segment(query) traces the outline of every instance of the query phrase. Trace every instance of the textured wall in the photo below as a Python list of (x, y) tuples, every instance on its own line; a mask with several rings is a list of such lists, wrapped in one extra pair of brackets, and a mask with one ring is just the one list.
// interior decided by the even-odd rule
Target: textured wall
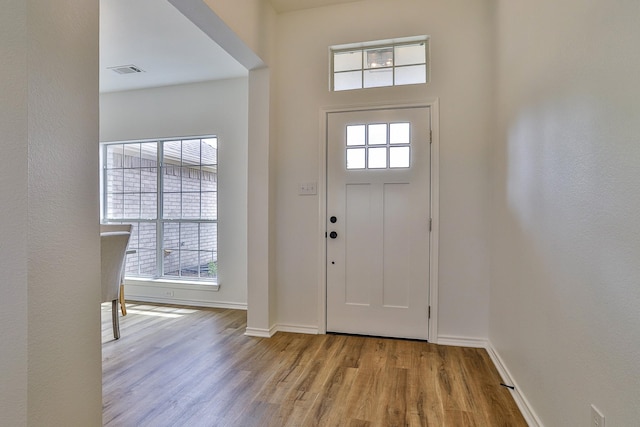
[[(0, 53), (3, 59), (0, 68), (2, 101), (0, 105), (0, 137), (2, 145), (0, 191), (0, 263), (3, 274), (0, 316), (2, 324), (0, 355), (0, 425), (80, 425), (93, 426), (101, 424), (101, 390), (99, 246), (97, 215), (97, 150), (94, 143), (98, 129), (98, 2), (10, 1), (4, 3), (0, 21)], [(72, 157), (79, 166), (70, 168), (68, 162)]]
[(218, 180), (217, 184), (218, 208), (218, 253), (220, 290), (209, 294), (208, 298), (215, 302), (229, 302), (243, 304), (247, 302), (247, 206), (248, 82), (246, 78), (235, 79), (104, 94), (100, 94), (100, 141), (105, 142), (201, 135), (216, 135), (218, 139)]
[(26, 426), (27, 418), (27, 244), (26, 240), (28, 200), (27, 173), (27, 140), (28, 136), (27, 119), (27, 38), (26, 5), (22, 0), (4, 1), (0, 18), (0, 94), (0, 146), (2, 150), (0, 157), (0, 270), (2, 274), (0, 281), (0, 343), (0, 426)]
[(637, 426), (640, 419), (640, 262), (640, 191), (640, 86), (637, 80), (640, 69), (640, 52), (638, 48), (640, 5), (637, 1), (544, 0), (540, 1), (508, 0), (497, 2), (498, 122), (494, 162), (493, 236), (490, 338), (543, 423), (549, 426), (589, 426), (589, 404), (595, 404), (605, 415), (607, 426)]
[[(277, 91), (275, 97), (278, 106), (276, 178), (277, 191), (275, 252), (277, 261), (278, 322), (291, 325), (316, 325), (318, 309), (318, 251), (323, 237), (319, 232), (319, 197), (297, 196), (297, 183), (319, 181), (320, 108), (360, 104), (417, 102), (438, 97), (440, 101), (440, 222), (439, 335), (478, 338), (488, 337), (489, 279), (487, 209), (489, 193), (489, 153), (491, 114), (487, 104), (491, 98), (491, 61), (492, 23), (489, 2), (473, 0), (436, 1), (394, 0), (372, 0), (278, 15)], [(329, 93), (329, 47), (333, 45), (411, 36), (431, 35), (431, 80), (429, 84)]]

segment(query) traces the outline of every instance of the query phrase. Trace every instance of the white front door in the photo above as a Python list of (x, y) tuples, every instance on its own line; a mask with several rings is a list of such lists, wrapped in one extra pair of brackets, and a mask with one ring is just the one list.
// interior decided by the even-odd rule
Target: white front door
[(429, 106), (379, 110), (327, 113), (327, 331), (380, 336), (428, 339), (430, 198), (430, 121)]

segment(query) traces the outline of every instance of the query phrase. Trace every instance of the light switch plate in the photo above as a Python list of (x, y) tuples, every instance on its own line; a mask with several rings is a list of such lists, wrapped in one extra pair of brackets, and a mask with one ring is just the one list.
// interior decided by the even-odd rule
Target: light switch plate
[(300, 183), (298, 189), (298, 194), (301, 195), (316, 195), (317, 193), (317, 183), (315, 182), (307, 182), (305, 183)]

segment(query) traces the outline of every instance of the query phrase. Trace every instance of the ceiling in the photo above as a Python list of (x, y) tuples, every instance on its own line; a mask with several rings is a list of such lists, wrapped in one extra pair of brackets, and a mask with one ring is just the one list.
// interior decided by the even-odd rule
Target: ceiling
[[(214, 42), (166, 0), (100, 0), (100, 93), (112, 92), (240, 77), (248, 74), (247, 70)], [(279, 13), (343, 3), (347, 3), (361, 0), (270, 0), (275, 10)], [(119, 74), (109, 68), (123, 66), (134, 66), (141, 70), (141, 73)]]
[[(110, 92), (247, 76), (247, 70), (229, 55), (167, 1), (161, 0), (100, 0), (100, 92)], [(133, 65), (144, 71), (140, 73), (119, 74), (107, 68), (126, 65)]]

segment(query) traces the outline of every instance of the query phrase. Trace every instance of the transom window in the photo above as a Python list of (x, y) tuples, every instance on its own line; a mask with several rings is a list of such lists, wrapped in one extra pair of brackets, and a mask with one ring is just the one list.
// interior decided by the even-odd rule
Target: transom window
[(104, 223), (129, 223), (134, 225), (129, 247), (136, 252), (127, 256), (126, 274), (131, 277), (162, 278), (176, 280), (189, 280), (216, 281), (217, 274), (217, 137), (209, 137), (103, 144), (101, 157), (103, 192), (102, 214)]
[(346, 166), (347, 170), (360, 169), (383, 169), (406, 168), (410, 167), (411, 159), (411, 132), (410, 123), (406, 122), (398, 123), (376, 123), (347, 125), (346, 130)]
[(332, 89), (335, 91), (400, 85), (419, 84), (427, 82), (427, 64), (428, 38), (421, 38), (420, 40), (361, 47), (335, 47), (331, 49), (332, 71)]

